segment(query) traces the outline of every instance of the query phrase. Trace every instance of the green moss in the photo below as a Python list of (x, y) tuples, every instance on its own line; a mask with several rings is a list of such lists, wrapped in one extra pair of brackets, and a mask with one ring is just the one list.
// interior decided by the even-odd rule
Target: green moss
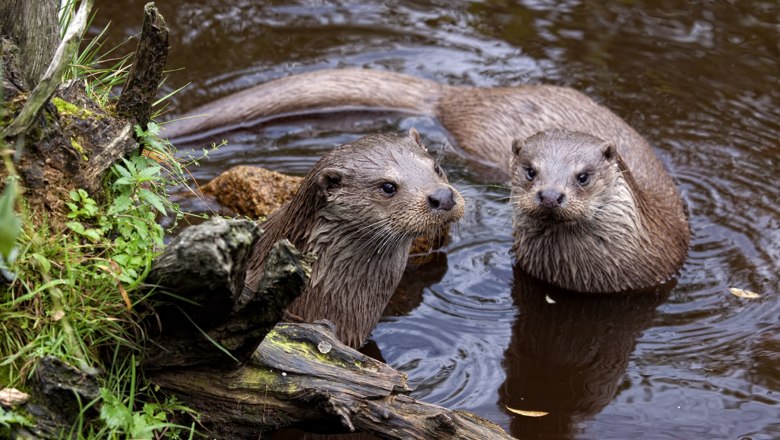
[(7, 102), (1, 103), (0, 108), (0, 130), (1, 130), (11, 123), (16, 117), (21, 110), (28, 94), (21, 94), (12, 100)]
[[(279, 371), (266, 368), (249, 367), (241, 369), (240, 377), (237, 377), (234, 382), (234, 389), (241, 388), (245, 388), (251, 390), (263, 389), (262, 385), (268, 386), (274, 389), (290, 394), (301, 391), (295, 381), (293, 375), (285, 374)], [(207, 388), (210, 384), (204, 384)]]
[(83, 108), (57, 97), (53, 97), (51, 101), (55, 106), (60, 114), (64, 116), (75, 117), (82, 119), (86, 119), (91, 118), (97, 120), (103, 119), (103, 115), (97, 114), (85, 108)]
[(82, 161), (83, 160), (88, 162), (88, 158), (83, 147), (79, 141), (75, 138), (70, 138), (71, 145), (77, 152), (81, 154)]

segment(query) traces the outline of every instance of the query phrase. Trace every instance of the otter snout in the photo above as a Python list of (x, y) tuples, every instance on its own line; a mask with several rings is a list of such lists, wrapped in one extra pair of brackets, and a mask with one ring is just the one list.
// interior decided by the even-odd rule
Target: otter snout
[(448, 187), (444, 187), (438, 189), (427, 197), (429, 207), (433, 210), (437, 210), (450, 211), (456, 204), (452, 188)]
[(549, 209), (553, 209), (562, 207), (566, 201), (566, 197), (564, 193), (556, 189), (547, 188), (542, 190), (537, 193), (537, 202), (542, 206)]

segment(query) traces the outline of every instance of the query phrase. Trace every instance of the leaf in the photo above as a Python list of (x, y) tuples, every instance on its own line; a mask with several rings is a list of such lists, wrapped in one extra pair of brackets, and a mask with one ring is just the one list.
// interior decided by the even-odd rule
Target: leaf
[(147, 125), (147, 133), (154, 136), (158, 135), (160, 131), (160, 127), (159, 124), (153, 122), (149, 122)]
[(116, 429), (125, 429), (131, 425), (133, 421), (132, 411), (126, 406), (115, 396), (102, 387), (101, 392), (103, 403), (101, 408), (100, 417), (106, 424), (109, 428)]
[(113, 202), (108, 211), (108, 214), (113, 214), (122, 213), (128, 210), (132, 205), (132, 201), (128, 195), (122, 195), (115, 198)]
[[(129, 170), (122, 166), (118, 164), (115, 164), (113, 168), (115, 171), (123, 177), (131, 179), (132, 175), (129, 171)], [(127, 163), (126, 159), (125, 162)]]
[(128, 176), (126, 177), (122, 177), (114, 181), (113, 185), (116, 186), (129, 185), (133, 185), (136, 183), (132, 176)]
[(79, 222), (69, 222), (65, 224), (67, 227), (78, 234), (83, 235), (85, 231), (85, 227)]
[(99, 241), (102, 237), (102, 231), (98, 229), (92, 228), (91, 228), (84, 231), (83, 235), (90, 239), (91, 241), (95, 242)]
[(729, 290), (732, 295), (742, 298), (749, 299), (755, 299), (762, 298), (760, 294), (748, 290), (737, 288), (730, 288)]
[(125, 267), (130, 259), (129, 255), (125, 254), (117, 254), (112, 257), (113, 261), (114, 261), (121, 267)]
[(139, 193), (140, 197), (145, 200), (149, 203), (158, 211), (162, 214), (166, 216), (166, 211), (161, 198), (155, 194), (145, 189), (141, 189)]
[(141, 170), (138, 175), (145, 180), (151, 180), (159, 176), (161, 168), (160, 166), (150, 166)]
[(17, 184), (15, 179), (9, 178), (5, 186), (2, 196), (0, 196), (0, 251), (5, 259), (8, 259), (15, 246), (17, 238), (21, 232), (21, 221), (14, 211), (15, 200), (17, 192), (16, 186)]
[(531, 411), (515, 409), (506, 406), (506, 409), (513, 413), (528, 417), (540, 417), (545, 416), (549, 414), (548, 412), (538, 411)]
[(51, 264), (49, 260), (44, 256), (34, 252), (31, 256), (37, 262), (41, 272), (44, 274), (48, 274), (51, 268)]

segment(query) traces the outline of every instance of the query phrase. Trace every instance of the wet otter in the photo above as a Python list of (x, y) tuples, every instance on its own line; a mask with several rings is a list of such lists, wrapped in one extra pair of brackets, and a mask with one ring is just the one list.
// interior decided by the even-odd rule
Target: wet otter
[(518, 265), (531, 275), (567, 289), (589, 292), (605, 292), (626, 290), (656, 285), (665, 281), (682, 265), (687, 251), (688, 231), (686, 220), (673, 193), (657, 192), (654, 187), (640, 186), (613, 143), (588, 134), (553, 129), (536, 134), (522, 141), (516, 140), (512, 146), (512, 194), (511, 198), (515, 239), (514, 247)]
[[(625, 243), (637, 252), (633, 258), (625, 251), (617, 261), (602, 244), (618, 237), (603, 237), (589, 253), (594, 259), (610, 261), (621, 266), (620, 274), (631, 274), (634, 269), (654, 274), (619, 279), (620, 275), (611, 275), (608, 281), (595, 281), (606, 269), (594, 270), (591, 260), (580, 258), (563, 260), (552, 267), (568, 264), (565, 287), (583, 291), (601, 290), (610, 292), (645, 287), (672, 276), (680, 267), (687, 252), (689, 233), (682, 202), (673, 181), (647, 142), (621, 118), (581, 93), (569, 88), (545, 85), (529, 85), (499, 88), (455, 87), (400, 74), (359, 69), (317, 71), (274, 80), (221, 99), (193, 111), (192, 115), (207, 114), (205, 118), (184, 119), (170, 124), (166, 133), (171, 137), (188, 136), (255, 120), (269, 119), (280, 115), (325, 108), (377, 107), (433, 116), (452, 134), (460, 147), (472, 158), (494, 164), (507, 180), (512, 176), (512, 141), (525, 139), (544, 130), (557, 129), (585, 133), (610, 142), (615, 146), (623, 168), (629, 170), (634, 183), (627, 186), (631, 190), (640, 189), (644, 194), (633, 206), (642, 207), (643, 213), (634, 212), (634, 221), (621, 224), (636, 230), (620, 236), (630, 241), (642, 236), (641, 243)], [(554, 269), (532, 271), (551, 283), (563, 278), (550, 275)], [(586, 244), (561, 242), (558, 247), (576, 249)], [(526, 248), (515, 246), (521, 261), (535, 257), (524, 255)], [(565, 156), (565, 152), (550, 147), (550, 155)], [(514, 227), (519, 229), (525, 223), (519, 222)], [(567, 241), (577, 236), (569, 233)], [(672, 247), (659, 252), (666, 245)]]
[(265, 258), (273, 243), (282, 238), (288, 238), (297, 248), (317, 255), (309, 283), (304, 293), (289, 306), (288, 311), (308, 321), (324, 318), (335, 322), (338, 339), (354, 347), (362, 345), (377, 322), (402, 276), (411, 243), (417, 235), (433, 234), (436, 230), (460, 219), (464, 211), (464, 201), (460, 194), (450, 186), (440, 167), (426, 151), (416, 130), (412, 129), (408, 138), (392, 135), (371, 135), (332, 150), (322, 157), (304, 179), (292, 200), (270, 216), (263, 226), (265, 232), (254, 249), (248, 265), (245, 289), (257, 290)]

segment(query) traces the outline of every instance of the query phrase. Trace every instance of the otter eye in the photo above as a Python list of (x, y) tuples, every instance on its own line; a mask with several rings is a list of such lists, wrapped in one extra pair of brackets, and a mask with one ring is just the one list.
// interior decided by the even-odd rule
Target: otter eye
[(438, 163), (434, 163), (434, 170), (437, 175), (440, 176), (442, 175), (442, 170)]
[(525, 171), (526, 177), (528, 181), (533, 181), (536, 175), (536, 171), (532, 168), (530, 167), (524, 167)]
[(390, 182), (383, 182), (380, 187), (384, 193), (388, 195), (392, 195), (395, 194), (397, 190), (395, 184), (394, 184)]
[(576, 178), (578, 183), (581, 185), (585, 185), (589, 182), (590, 178), (590, 174), (586, 172), (585, 172), (578, 174)]

